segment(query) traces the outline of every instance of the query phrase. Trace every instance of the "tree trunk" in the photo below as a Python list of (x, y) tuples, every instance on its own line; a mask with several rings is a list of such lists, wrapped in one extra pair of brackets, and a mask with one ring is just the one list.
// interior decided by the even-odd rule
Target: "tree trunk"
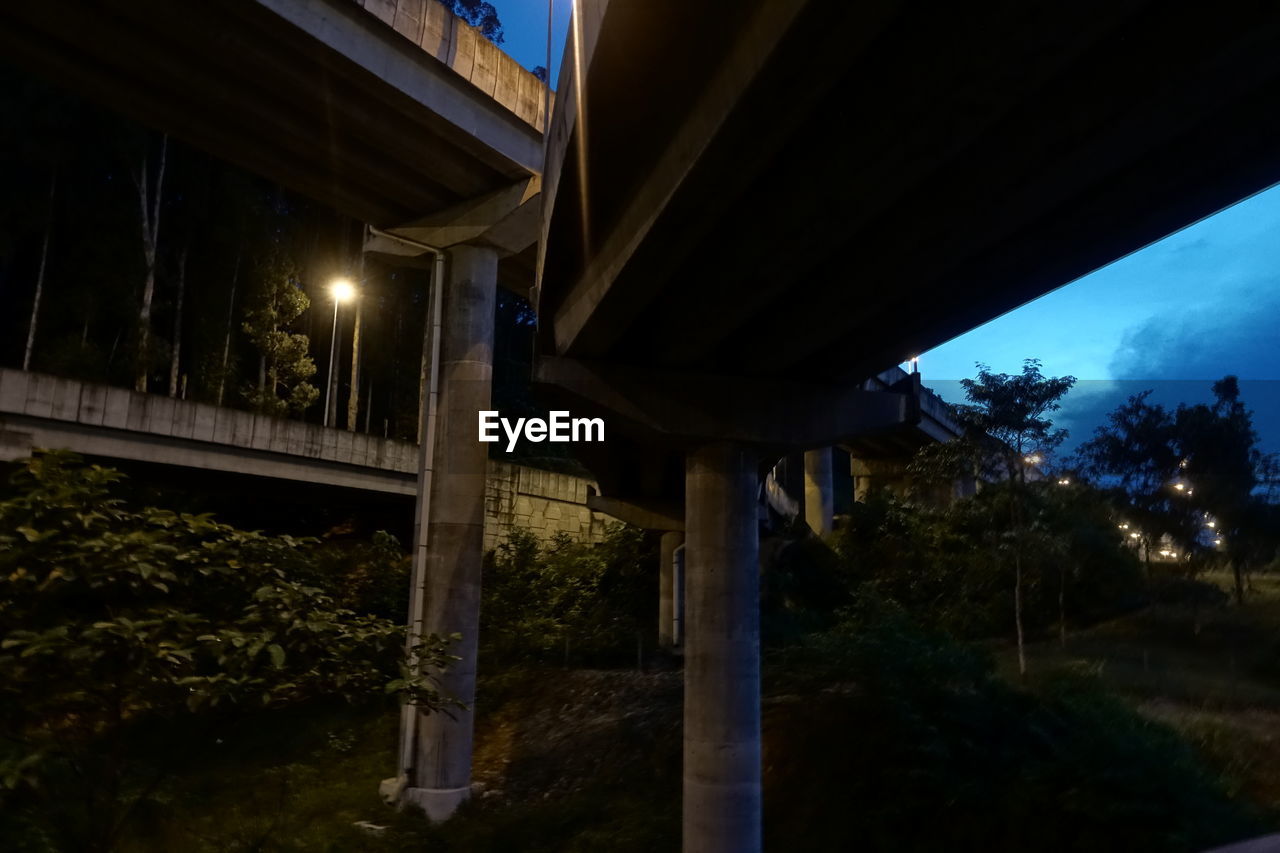
[(1237, 606), (1243, 606), (1245, 601), (1245, 596), (1243, 570), (1242, 562), (1238, 559), (1233, 558), (1231, 562), (1234, 578), (1235, 596)]
[(145, 270), (144, 284), (139, 315), (139, 343), (135, 373), (135, 391), (147, 392), (150, 361), (150, 332), (151, 312), (155, 286), (159, 220), (167, 155), (167, 135), (163, 135), (159, 162), (154, 187), (150, 185), (148, 165), (149, 155), (144, 152), (140, 171), (135, 177), (135, 184), (138, 189)]
[(185, 273), (188, 256), (189, 246), (184, 246), (179, 254), (177, 273), (177, 294), (176, 298), (172, 348), (171, 352), (168, 396), (172, 398), (178, 396), (182, 338), (183, 311), (185, 292)]
[(26, 342), (22, 367), (24, 371), (29, 370), (32, 359), (47, 263), (48, 251), (54, 223), (54, 207), (57, 173), (55, 168), (50, 179), (48, 202), (48, 218), (43, 239), (34, 295)]
[(238, 247), (234, 268), (228, 305), (226, 328), (216, 399), (216, 405), (220, 406), (223, 404), (229, 357), (229, 352), (232, 334), (235, 298), (237, 288), (241, 257), (241, 247)]
[(1065, 595), (1066, 569), (1065, 564), (1060, 567), (1060, 586), (1058, 596), (1059, 624), (1059, 631), (1060, 647), (1065, 649), (1066, 645), (1065, 614)]
[(372, 377), (370, 376), (367, 384), (368, 388), (366, 395), (366, 405), (365, 414), (364, 433), (368, 434), (370, 430), (371, 415), (372, 409), (373, 387)]
[(1023, 580), (1022, 557), (1022, 538), (1021, 485), (1024, 481), (1024, 473), (1019, 469), (1011, 476), (1011, 512), (1013, 519), (1014, 534), (1015, 586), (1014, 594), (1016, 639), (1020, 677), (1026, 678), (1027, 666), (1023, 620), (1022, 592)]
[(360, 273), (361, 290), (355, 300), (351, 362), (351, 378), (347, 409), (347, 430), (355, 432), (358, 422), (359, 397), (360, 356), (362, 312), (364, 299), (363, 286), (363, 254), (361, 254)]

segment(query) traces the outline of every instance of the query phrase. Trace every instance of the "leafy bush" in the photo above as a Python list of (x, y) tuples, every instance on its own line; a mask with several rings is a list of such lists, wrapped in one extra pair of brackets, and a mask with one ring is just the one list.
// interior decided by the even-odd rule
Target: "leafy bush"
[(133, 740), (181, 719), (215, 721), (239, 710), (282, 707), (321, 697), (341, 697), (354, 701), (384, 694), (388, 685), (430, 710), (450, 704), (435, 689), (431, 673), (448, 661), (443, 640), (430, 636), (414, 652), (423, 672), (405, 665), (403, 628), (388, 620), (343, 609), (319, 588), (297, 579), (307, 575), (313, 541), (241, 531), (206, 516), (127, 506), (111, 492), (122, 476), (109, 468), (81, 465), (71, 454), (45, 454), (20, 463), (0, 504), (0, 801), (8, 814), (62, 801), (80, 803), (85, 813), (70, 847), (111, 848), (129, 814), (154, 793), (164, 774), (143, 782), (130, 777)]
[(657, 555), (641, 530), (617, 523), (610, 527), (602, 544), (575, 543), (562, 533), (544, 548), (532, 533), (518, 529), (486, 559), (482, 589), (481, 656), (495, 662), (538, 661), (564, 663), (612, 664), (636, 660), (637, 650), (653, 649), (656, 645)]
[(384, 531), (376, 531), (369, 541), (360, 540), (330, 541), (318, 544), (312, 551), (313, 558), (307, 561), (303, 580), (322, 589), (332, 596), (338, 606), (358, 613), (376, 616), (399, 623), (407, 622), (412, 559), (396, 537)]
[(1186, 743), (1169, 730), (1142, 717), (1104, 693), (1089, 676), (1068, 671), (1048, 675), (1030, 692), (1014, 689), (997, 677), (983, 654), (916, 627), (901, 607), (873, 596), (862, 596), (834, 629), (770, 654), (765, 661), (766, 692), (806, 698), (766, 704), (766, 847), (795, 850), (891, 849), (901, 851), (968, 850), (1102, 851), (1107, 850), (1199, 850), (1263, 831), (1256, 819), (1230, 801), (1219, 782), (1205, 772)]
[[(835, 542), (853, 583), (864, 583), (907, 608), (921, 620), (965, 638), (1007, 635), (1013, 629), (1013, 534), (1008, 533), (1009, 489), (996, 485), (942, 509), (903, 503), (883, 494), (856, 506)], [(1084, 621), (1095, 620), (1138, 605), (1142, 600), (1142, 573), (1134, 555), (1121, 544), (1104, 503), (1086, 490), (1034, 483), (1026, 498), (1029, 523), (1020, 543), (1024, 568), (1024, 621), (1030, 630), (1052, 626), (1062, 615)], [(1059, 594), (1064, 613), (1059, 612)]]

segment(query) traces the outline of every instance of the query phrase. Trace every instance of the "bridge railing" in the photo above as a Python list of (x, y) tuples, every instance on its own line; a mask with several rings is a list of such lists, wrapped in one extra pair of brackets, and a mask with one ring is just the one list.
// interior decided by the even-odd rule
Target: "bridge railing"
[(351, 0), (398, 33), (447, 66), (540, 132), (545, 127), (546, 85), (476, 30), (455, 16), (436, 0)]
[[(0, 426), (6, 426), (6, 416), (49, 420), (124, 432), (228, 446), (416, 475), (418, 450), (416, 444), (232, 409), (7, 368), (0, 368)], [(7, 429), (21, 429), (21, 424), (8, 423)]]

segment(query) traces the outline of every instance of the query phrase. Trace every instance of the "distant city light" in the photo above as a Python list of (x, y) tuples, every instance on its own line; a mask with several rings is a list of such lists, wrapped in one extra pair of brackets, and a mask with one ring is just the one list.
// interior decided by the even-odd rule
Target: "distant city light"
[(1067, 478), (1063, 478), (1058, 480), (1058, 484), (1064, 486), (1070, 485), (1071, 481)]
[(1187, 488), (1185, 484), (1180, 482), (1174, 484), (1174, 488), (1179, 491), (1183, 491)]
[(1140, 538), (1140, 534), (1137, 532), (1133, 532), (1129, 534), (1130, 538), (1136, 539)]
[(1032, 454), (1024, 457), (1024, 462), (1027, 464), (1037, 464), (1042, 461), (1042, 457), (1037, 454)]
[(1212, 521), (1208, 521), (1207, 524), (1208, 528), (1212, 528), (1216, 527), (1216, 522)]
[(1122, 523), (1118, 525), (1118, 528), (1122, 530), (1126, 530), (1130, 527), (1128, 523)]

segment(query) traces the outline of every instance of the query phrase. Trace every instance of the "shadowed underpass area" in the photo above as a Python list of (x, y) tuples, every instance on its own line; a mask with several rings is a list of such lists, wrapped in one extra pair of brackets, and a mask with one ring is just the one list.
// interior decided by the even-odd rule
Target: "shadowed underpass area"
[(1078, 379), (1031, 351), (1013, 373), (986, 366), (940, 395), (919, 371), (924, 353), (1280, 181), (1280, 11), (1249, 3), (1208, 10), (1145, 1), (937, 8), (811, 0), (684, 4), (598, 0), (526, 8), (471, 0), (236, 0), (215, 4), (105, 1), (15, 5), (0, 11), (6, 114), (0, 169), (14, 189), (0, 204), (0, 451), (6, 484), (0, 495), (0, 843), (13, 850), (775, 850), (1211, 850), (1280, 829), (1277, 461), (1236, 368), (1176, 401), (1139, 391), (1069, 443), (1056, 413)]

